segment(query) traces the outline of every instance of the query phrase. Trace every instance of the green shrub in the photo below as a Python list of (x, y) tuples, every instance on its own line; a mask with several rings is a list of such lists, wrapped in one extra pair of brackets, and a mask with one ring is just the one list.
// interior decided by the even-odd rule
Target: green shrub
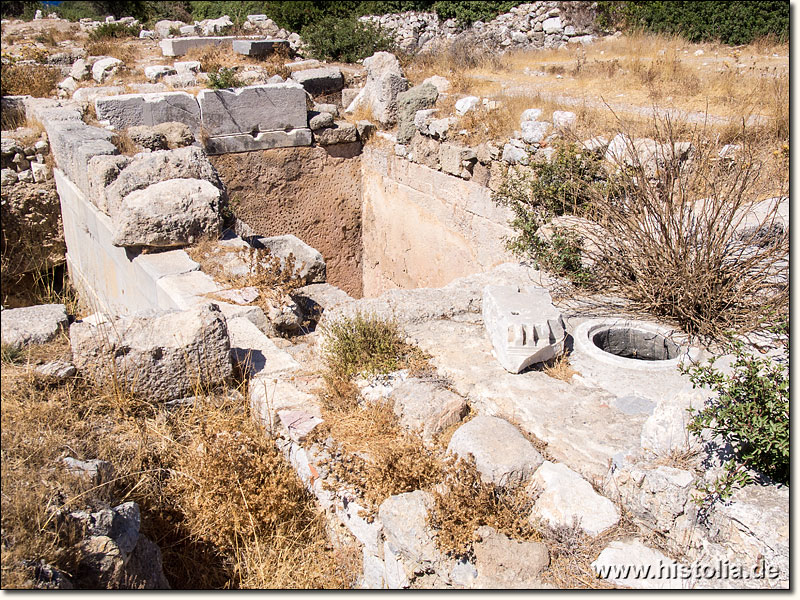
[[(717, 394), (700, 410), (693, 411), (693, 419), (687, 428), (698, 435), (705, 429), (723, 436), (734, 445), (737, 457), (726, 465), (726, 475), (722, 482), (746, 483), (749, 479), (739, 465), (762, 472), (778, 482), (789, 484), (789, 378), (786, 366), (772, 360), (755, 356), (745, 350), (741, 342), (731, 341), (726, 349), (735, 357), (730, 376), (714, 367), (714, 359), (707, 364), (682, 369), (695, 386), (707, 386)], [(788, 320), (781, 331), (788, 355)]]
[(222, 89), (243, 87), (243, 83), (236, 77), (235, 69), (226, 67), (222, 67), (217, 70), (212, 71), (208, 73), (208, 87), (214, 89)]
[(98, 41), (110, 39), (114, 39), (134, 37), (138, 37), (141, 30), (141, 26), (131, 26), (120, 23), (103, 23), (89, 33), (89, 41)]
[(323, 353), (329, 372), (338, 377), (346, 379), (359, 374), (369, 375), (392, 372), (402, 367), (404, 356), (411, 350), (405, 343), (397, 323), (383, 320), (375, 315), (356, 314), (353, 318), (345, 318), (323, 326), (322, 331), (324, 336)]
[(542, 267), (555, 274), (568, 277), (577, 282), (588, 283), (591, 279), (588, 272), (581, 266), (581, 243), (577, 236), (563, 229), (558, 229), (549, 241), (536, 234), (540, 228), (550, 223), (554, 217), (565, 215), (585, 215), (590, 209), (592, 198), (610, 189), (602, 167), (602, 159), (597, 154), (589, 152), (579, 153), (576, 147), (570, 144), (560, 144), (551, 162), (546, 161), (533, 163), (529, 169), (510, 170), (500, 189), (493, 196), (495, 201), (509, 207), (514, 214), (510, 224), (516, 232), (516, 236), (507, 240), (507, 247), (518, 256), (532, 258)]
[(613, 26), (679, 35), (691, 42), (712, 41), (718, 40), (730, 45), (747, 44), (759, 37), (773, 35), (782, 41), (788, 41), (789, 31), (789, 3), (780, 1), (708, 1), (704, 2), (676, 1), (651, 1), (638, 2), (598, 2), (599, 24), (606, 27)]
[(438, 1), (433, 4), (433, 9), (441, 19), (447, 19), (454, 18), (458, 20), (460, 24), (467, 25), (479, 20), (484, 21), (491, 20), (499, 14), (507, 12), (512, 8), (523, 3), (514, 1), (454, 1)]
[(376, 52), (384, 50), (390, 51), (393, 47), (393, 41), (381, 32), (378, 27), (370, 23), (361, 22), (354, 16), (344, 18), (334, 17), (325, 17), (303, 29), (302, 34), (303, 40), (308, 44), (311, 56), (321, 60), (333, 60), (347, 62), (354, 62), (372, 55)]

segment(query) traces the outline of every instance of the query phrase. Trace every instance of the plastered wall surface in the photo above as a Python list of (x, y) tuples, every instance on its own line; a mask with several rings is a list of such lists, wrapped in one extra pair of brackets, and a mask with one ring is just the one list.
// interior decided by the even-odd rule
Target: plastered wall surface
[(359, 143), (338, 146), (331, 152), (322, 147), (289, 148), (221, 155), (209, 157), (227, 188), (233, 212), (260, 236), (293, 234), (319, 251), (327, 262), (327, 281), (355, 297), (362, 296), (361, 196), (361, 160), (358, 154)]
[(492, 201), (490, 189), (397, 157), (383, 149), (366, 147), (362, 155), (362, 196), (363, 292), (365, 297), (376, 296), (387, 290), (398, 288), (441, 287), (457, 278), (483, 271), (513, 259), (504, 246), (503, 238), (513, 233), (508, 226), (510, 211)]

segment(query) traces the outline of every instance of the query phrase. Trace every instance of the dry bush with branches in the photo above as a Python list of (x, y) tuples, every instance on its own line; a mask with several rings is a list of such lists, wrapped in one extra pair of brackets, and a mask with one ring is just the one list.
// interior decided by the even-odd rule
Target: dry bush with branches
[[(709, 127), (676, 122), (668, 115), (657, 113), (652, 128), (654, 140), (636, 141), (620, 120), (615, 164), (598, 169), (599, 162), (587, 168), (588, 153), (581, 154), (576, 145), (566, 147), (571, 159), (556, 164), (569, 166), (561, 173), (552, 165), (534, 165), (533, 170), (547, 172), (546, 186), (529, 174), (511, 175), (497, 199), (512, 206), (517, 216), (514, 226), (525, 234), (517, 240), (517, 251), (540, 257), (549, 252), (564, 260), (560, 264), (582, 269), (587, 260), (592, 266), (587, 280), (602, 289), (621, 293), (643, 311), (673, 320), (690, 334), (720, 336), (729, 330), (748, 331), (760, 325), (766, 316), (779, 317), (788, 310), (788, 224), (781, 224), (778, 200), (760, 204), (766, 199), (784, 199), (789, 189), (785, 179), (766, 176), (745, 131), (739, 138), (741, 147), (734, 160), (719, 158), (719, 145)], [(590, 219), (596, 226), (580, 228), (577, 239), (567, 238), (561, 248), (542, 240), (535, 230), (557, 214), (577, 214)], [(571, 260), (577, 252), (582, 260)]]
[(2, 95), (29, 95), (40, 98), (50, 97), (54, 94), (57, 84), (62, 76), (59, 68), (35, 64), (7, 64), (3, 62), (2, 67), (2, 73), (0, 73), (0, 87), (2, 87)]

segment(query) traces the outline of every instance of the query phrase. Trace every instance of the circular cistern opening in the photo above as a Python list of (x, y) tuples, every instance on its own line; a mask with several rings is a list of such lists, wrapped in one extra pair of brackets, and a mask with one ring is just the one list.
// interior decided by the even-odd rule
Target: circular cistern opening
[(622, 358), (645, 361), (658, 361), (671, 360), (680, 356), (681, 350), (680, 346), (661, 334), (632, 327), (604, 327), (595, 331), (591, 337), (592, 343), (602, 351)]
[(674, 369), (685, 359), (696, 360), (699, 350), (688, 345), (688, 340), (678, 332), (667, 327), (643, 321), (618, 319), (608, 320), (598, 319), (582, 322), (573, 332), (575, 350), (582, 355), (607, 364), (612, 364), (622, 368), (651, 370), (656, 369)]

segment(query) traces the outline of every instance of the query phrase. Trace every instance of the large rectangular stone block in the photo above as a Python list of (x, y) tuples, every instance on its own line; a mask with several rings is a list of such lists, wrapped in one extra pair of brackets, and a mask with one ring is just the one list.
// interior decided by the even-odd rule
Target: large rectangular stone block
[(287, 147), (310, 146), (312, 139), (311, 130), (306, 128), (287, 131), (275, 131), (261, 132), (254, 136), (247, 134), (228, 135), (209, 138), (205, 146), (206, 153), (211, 155), (222, 154)]
[(212, 90), (200, 90), (198, 97), (203, 125), (211, 137), (244, 133), (254, 135), (266, 131), (286, 131), (307, 128), (307, 114), (306, 93), (300, 85), (293, 82), (260, 85), (234, 89)]
[(182, 122), (196, 132), (200, 129), (200, 108), (196, 98), (185, 92), (174, 92), (142, 94), (128, 94), (116, 96), (99, 98), (95, 99), (95, 106), (98, 119), (107, 120), (116, 128), (124, 128), (141, 125), (152, 126), (167, 122)]
[(232, 47), (234, 52), (248, 56), (265, 56), (270, 54), (274, 51), (276, 47), (283, 47), (288, 50), (290, 46), (288, 40), (278, 39), (265, 39), (261, 40), (233, 40)]
[(68, 120), (64, 121), (51, 121), (45, 126), (51, 148), (56, 164), (73, 183), (88, 197), (90, 192), (88, 173), (88, 162), (93, 156), (118, 154), (118, 150), (111, 141), (113, 134), (109, 131), (87, 125), (81, 121)]
[(233, 36), (219, 36), (215, 37), (189, 37), (166, 39), (162, 39), (159, 43), (163, 56), (173, 57), (185, 55), (190, 49), (208, 46), (213, 46), (230, 43), (236, 38)]

